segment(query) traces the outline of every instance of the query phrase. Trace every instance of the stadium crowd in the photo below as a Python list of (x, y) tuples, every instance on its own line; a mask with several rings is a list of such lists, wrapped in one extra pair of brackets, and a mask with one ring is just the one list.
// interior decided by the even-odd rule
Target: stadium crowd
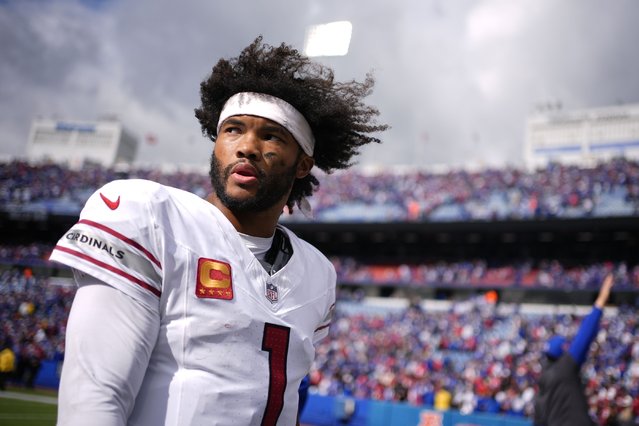
[[(550, 218), (555, 217), (626, 216), (639, 214), (639, 162), (629, 159), (617, 158), (589, 167), (553, 163), (533, 171), (512, 168), (488, 169), (479, 171), (455, 170), (439, 173), (416, 169), (400, 171), (353, 169), (328, 175), (319, 174), (320, 189), (309, 199), (316, 219), (327, 221), (355, 220), (410, 221), (437, 221)], [(0, 204), (10, 208), (38, 208), (53, 212), (77, 213), (90, 194), (106, 182), (122, 177), (148, 179), (184, 189), (204, 197), (210, 190), (209, 176), (204, 172), (183, 171), (163, 172), (155, 168), (135, 167), (125, 170), (86, 164), (79, 171), (60, 164), (48, 163), (32, 164), (18, 160), (0, 164)], [(305, 220), (302, 215), (298, 213), (284, 219), (291, 220)]]
[[(500, 305), (479, 297), (443, 310), (427, 310), (415, 302), (409, 308), (382, 312), (349, 307), (362, 306), (357, 290), (342, 294), (328, 340), (322, 341), (311, 377), (311, 391), (326, 395), (342, 395), (458, 409), (462, 412), (495, 412), (530, 417), (537, 380), (541, 371), (542, 345), (555, 330), (567, 335), (574, 333), (579, 323), (579, 315), (527, 313), (515, 304), (511, 313), (502, 312)], [(361, 169), (319, 176), (321, 187), (310, 200), (316, 220), (328, 221), (351, 220), (419, 221), (533, 219), (557, 217), (595, 217), (639, 215), (639, 162), (627, 159), (614, 159), (588, 168), (555, 164), (533, 171), (504, 168), (500, 170), (431, 172), (421, 170), (399, 171), (368, 171)], [(55, 284), (49, 276), (53, 265), (47, 260), (52, 247), (50, 242), (21, 245), (0, 245), (0, 343), (16, 354), (16, 370), (11, 378), (16, 386), (33, 386), (43, 360), (61, 360), (64, 356), (64, 335), (66, 322), (75, 288)], [(616, 278), (615, 290), (639, 292), (639, 265), (619, 261), (567, 266), (556, 259), (522, 261), (516, 264), (495, 265), (483, 259), (398, 265), (364, 264), (351, 258), (332, 258), (340, 283), (362, 285), (429, 286), (460, 287), (481, 289), (513, 287), (566, 290), (591, 290), (597, 288), (604, 275), (613, 271)], [(47, 214), (76, 215), (90, 194), (109, 181), (124, 177), (148, 179), (187, 190), (203, 197), (211, 190), (207, 173), (181, 171), (167, 172), (144, 168), (112, 169), (86, 163), (79, 171), (56, 163), (0, 162), (0, 210), (11, 213), (35, 211)], [(636, 307), (619, 307), (615, 315), (606, 315), (592, 351), (583, 369), (591, 411), (602, 425), (611, 425), (618, 416), (639, 417), (639, 320)], [(298, 213), (284, 220), (307, 220)]]
[[(514, 305), (511, 312), (501, 311), (495, 301), (480, 295), (467, 301), (451, 304), (448, 309), (426, 310), (416, 301), (406, 309), (369, 310), (361, 303), (362, 295), (355, 292), (342, 292), (329, 337), (321, 343), (311, 377), (311, 391), (323, 395), (348, 395), (358, 398), (405, 402), (416, 405), (436, 406), (441, 409), (455, 408), (463, 413), (478, 412), (501, 413), (529, 417), (541, 367), (542, 349), (545, 340), (556, 331), (571, 336), (579, 324), (579, 314), (544, 314), (523, 312), (520, 305)], [(74, 293), (74, 287), (54, 285), (46, 275), (39, 276), (27, 268), (5, 268), (0, 274), (0, 339), (16, 353), (17, 367), (12, 383), (18, 386), (33, 386), (42, 360), (63, 360), (65, 325)], [(639, 418), (639, 319), (635, 308), (620, 307), (614, 315), (605, 315), (599, 335), (583, 370), (590, 407), (602, 426), (623, 414)]]
[[(391, 205), (402, 213), (390, 219), (405, 220), (468, 220), (521, 219), (563, 217), (582, 217), (624, 213), (637, 214), (639, 195), (639, 163), (626, 159), (615, 159), (590, 168), (550, 163), (545, 167), (530, 172), (514, 168), (489, 169), (475, 172), (461, 170), (438, 174), (417, 170), (398, 173), (393, 171), (364, 174), (357, 170), (331, 176), (322, 181), (323, 188), (315, 199), (316, 209), (321, 211), (343, 203), (360, 203), (366, 205)], [(611, 199), (619, 203), (619, 210), (603, 208)]]
[(378, 264), (364, 264), (352, 258), (331, 258), (338, 275), (338, 282), (361, 285), (385, 285), (418, 287), (487, 288), (518, 288), (560, 290), (596, 290), (607, 273), (613, 273), (616, 278), (615, 289), (620, 290), (639, 291), (639, 265), (629, 265), (625, 262), (604, 262), (575, 266), (564, 265), (557, 259), (535, 261), (528, 259), (516, 264), (494, 265), (482, 259), (459, 262), (433, 262), (414, 265)]
[[(616, 290), (639, 291), (639, 264), (629, 265), (625, 262), (604, 262), (575, 266), (566, 266), (556, 259), (539, 261), (527, 260), (517, 264), (493, 265), (482, 259), (460, 262), (435, 262), (411, 265), (405, 264), (364, 264), (353, 258), (332, 257), (331, 260), (336, 270), (339, 282), (344, 284), (361, 285), (382, 285), (420, 287), (483, 288), (519, 288), (553, 290), (590, 290), (597, 289), (605, 274), (612, 273), (616, 276)], [(0, 264), (30, 267), (53, 267), (56, 265), (48, 260), (53, 245), (46, 243), (32, 243), (23, 245), (0, 245)]]
[(38, 276), (29, 268), (2, 268), (0, 272), (0, 341), (1, 349), (9, 348), (14, 354), (16, 361), (10, 382), (20, 386), (33, 387), (43, 360), (62, 360), (64, 353), (65, 326), (75, 290), (73, 287), (68, 287), (51, 285), (48, 276)]
[[(348, 395), (357, 398), (407, 402), (411, 404), (433, 406), (440, 409), (456, 408), (463, 413), (479, 412), (500, 413), (529, 417), (533, 414), (533, 401), (541, 369), (544, 343), (555, 331), (569, 336), (575, 333), (580, 321), (580, 314), (554, 315), (522, 312), (519, 304), (509, 313), (500, 313), (495, 303), (484, 297), (477, 297), (442, 311), (426, 311), (416, 303), (406, 309), (384, 313), (377, 311), (341, 312), (335, 319), (328, 338), (320, 344), (314, 369), (311, 374), (311, 390), (323, 395)], [(615, 314), (605, 316), (591, 354), (583, 369), (586, 392), (591, 412), (600, 425), (611, 425), (623, 419), (639, 420), (639, 319), (635, 308), (621, 307)]]

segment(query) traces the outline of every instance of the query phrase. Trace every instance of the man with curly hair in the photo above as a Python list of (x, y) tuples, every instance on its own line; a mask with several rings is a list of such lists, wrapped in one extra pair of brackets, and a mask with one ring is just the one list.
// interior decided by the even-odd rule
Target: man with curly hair
[(201, 106), (194, 111), (205, 135), (214, 141), (210, 175), (214, 191), (205, 200), (180, 190), (144, 180), (119, 180), (103, 186), (89, 198), (76, 224), (60, 240), (50, 258), (73, 268), (78, 288), (69, 319), (59, 397), (58, 418), (59, 425), (293, 425), (298, 421), (299, 389), (314, 360), (314, 345), (327, 334), (335, 299), (336, 274), (330, 262), (320, 252), (277, 222), (285, 207), (303, 209), (319, 182), (311, 172), (314, 166), (326, 172), (348, 167), (361, 146), (380, 140), (370, 135), (387, 127), (375, 122), (379, 111), (362, 103), (375, 83), (369, 75), (364, 82), (337, 83), (331, 70), (314, 63), (289, 45), (268, 46), (259, 37), (235, 58), (220, 60), (201, 86)]

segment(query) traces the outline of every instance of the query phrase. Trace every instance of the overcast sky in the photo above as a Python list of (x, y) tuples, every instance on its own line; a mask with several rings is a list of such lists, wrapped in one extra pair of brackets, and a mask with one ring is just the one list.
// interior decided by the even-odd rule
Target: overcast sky
[[(526, 116), (539, 104), (560, 103), (563, 109), (579, 109), (626, 103), (639, 103), (639, 1), (635, 0), (351, 0), (289, 0), (249, 1), (187, 0), (0, 0), (0, 154), (24, 155), (31, 120), (36, 117), (89, 120), (115, 114), (140, 140), (139, 161), (207, 164), (212, 143), (203, 138), (192, 110), (199, 105), (199, 84), (219, 58), (235, 56), (260, 33), (268, 44), (289, 43), (302, 50), (307, 26), (348, 19), (354, 27), (348, 56), (316, 58), (334, 69), (339, 80), (362, 79), (371, 70), (378, 81), (369, 102), (381, 109), (381, 119), (393, 128), (381, 135), (384, 144), (364, 148), (358, 162), (363, 165), (484, 165), (521, 164)], [(147, 134), (157, 135), (157, 145), (144, 143)]]

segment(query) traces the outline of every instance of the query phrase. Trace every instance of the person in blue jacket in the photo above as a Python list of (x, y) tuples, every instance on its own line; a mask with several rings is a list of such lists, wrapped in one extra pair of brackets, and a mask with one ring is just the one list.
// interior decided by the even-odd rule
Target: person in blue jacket
[(299, 403), (298, 406), (298, 419), (303, 411), (304, 407), (305, 408), (308, 397), (310, 382), (310, 377), (308, 374), (303, 378), (298, 390)]
[(603, 282), (596, 300), (590, 313), (584, 317), (578, 331), (573, 340), (569, 343), (565, 337), (560, 335), (554, 336), (547, 341), (545, 349), (546, 359), (538, 385), (538, 391), (535, 397), (535, 403), (534, 426), (581, 426), (596, 425), (589, 414), (589, 409), (580, 372), (582, 366), (586, 359), (590, 346), (597, 334), (604, 307), (608, 300), (614, 280), (612, 275), (607, 275)]

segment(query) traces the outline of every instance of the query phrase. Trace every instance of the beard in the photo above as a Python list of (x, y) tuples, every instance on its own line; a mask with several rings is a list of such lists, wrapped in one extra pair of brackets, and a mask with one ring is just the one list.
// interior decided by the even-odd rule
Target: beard
[(209, 173), (212, 186), (219, 200), (230, 210), (236, 214), (240, 213), (259, 212), (265, 211), (277, 204), (282, 198), (288, 194), (295, 179), (296, 167), (294, 166), (289, 169), (277, 174), (267, 175), (261, 169), (257, 169), (258, 185), (257, 191), (255, 197), (245, 198), (239, 198), (230, 196), (226, 190), (226, 183), (228, 180), (232, 169), (235, 164), (231, 164), (223, 170), (214, 153), (212, 154), (210, 164), (210, 171)]

